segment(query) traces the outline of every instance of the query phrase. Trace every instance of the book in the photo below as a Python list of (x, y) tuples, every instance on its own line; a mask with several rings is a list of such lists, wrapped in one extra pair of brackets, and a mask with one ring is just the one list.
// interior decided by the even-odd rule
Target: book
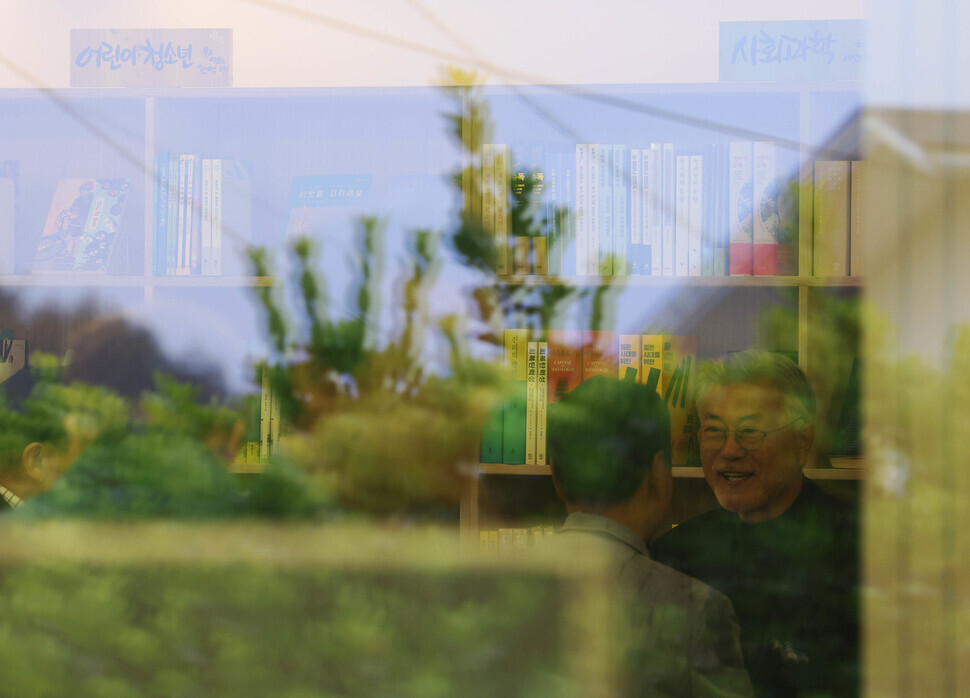
[(202, 175), (201, 158), (197, 155), (191, 155), (189, 170), (189, 191), (190, 199), (187, 220), (188, 270), (190, 274), (197, 275), (201, 270), (201, 193)]
[(205, 276), (214, 275), (213, 267), (212, 228), (212, 159), (202, 158), (201, 227), (201, 274)]
[(753, 275), (791, 275), (797, 270), (797, 252), (795, 234), (797, 208), (794, 204), (789, 177), (788, 159), (782, 149), (776, 143), (760, 141), (753, 144), (752, 156), (754, 209), (753, 232)]
[(219, 276), (223, 274), (223, 215), (224, 207), (223, 184), (223, 162), (220, 158), (211, 162), (210, 220), (210, 266), (212, 275)]
[(619, 334), (618, 339), (618, 379), (623, 380), (629, 380), (633, 382), (641, 382), (640, 373), (642, 363), (641, 348), (641, 336), (637, 334)]
[(814, 276), (839, 277), (848, 275), (849, 265), (850, 189), (850, 173), (851, 163), (847, 161), (817, 161), (814, 163), (813, 270)]
[(697, 450), (696, 435), (697, 427), (691, 395), (697, 360), (697, 341), (695, 336), (673, 335), (664, 335), (663, 346), (663, 363), (662, 376), (663, 398), (668, 407), (671, 423), (671, 451), (674, 465), (692, 465), (697, 463)]
[(495, 263), (494, 270), (496, 274), (504, 275), (508, 273), (505, 255), (506, 246), (505, 240), (498, 237), (495, 224), (495, 179), (494, 174), (495, 144), (485, 143), (482, 146), (482, 206), (481, 217), (482, 227), (486, 235), (490, 235), (494, 247), (495, 255)]
[(630, 158), (629, 149), (623, 145), (613, 145), (613, 213), (612, 218), (613, 238), (612, 245), (613, 267), (613, 274), (619, 276), (626, 276), (632, 273), (630, 254), (631, 247), (630, 220), (630, 183), (625, 174), (630, 168), (629, 162)]
[(600, 205), (600, 146), (596, 144), (588, 144), (587, 179), (587, 209), (588, 213), (587, 244), (587, 265), (589, 275), (597, 275), (601, 273), (599, 261), (601, 248), (600, 241), (601, 230)]
[(661, 195), (662, 237), (662, 276), (673, 276), (675, 272), (675, 234), (676, 212), (676, 160), (672, 143), (664, 143), (662, 147), (661, 173), (662, 181)]
[(864, 203), (867, 165), (865, 161), (853, 161), (851, 165), (850, 204), (850, 252), (849, 275), (858, 277), (866, 274), (864, 258), (865, 237), (864, 224)]
[(547, 447), (548, 385), (548, 369), (549, 345), (547, 341), (538, 342), (537, 383), (536, 438), (536, 465), (544, 465), (548, 464)]
[(188, 224), (187, 219), (190, 215), (190, 191), (191, 181), (189, 177), (189, 165), (191, 158), (191, 154), (179, 154), (178, 213), (176, 235), (176, 259), (175, 274), (182, 275), (189, 273), (188, 262), (188, 247), (186, 233)]
[[(548, 261), (547, 273), (552, 276), (561, 276), (563, 272), (563, 244), (561, 186), (560, 162), (562, 153), (555, 149), (551, 148), (546, 150), (544, 195), (543, 202), (543, 215), (548, 235), (547, 255)], [(537, 247), (537, 259), (539, 255)]]
[(529, 223), (528, 235), (532, 243), (532, 272), (537, 275), (549, 275), (548, 246), (548, 233), (544, 221), (544, 211), (543, 204), (546, 194), (545, 146), (541, 144), (532, 144), (530, 148), (530, 156), (527, 173), (531, 183), (531, 194), (526, 219)]
[[(307, 237), (316, 239), (345, 240), (352, 229), (352, 209), (359, 208), (369, 200), (372, 183), (371, 174), (328, 174), (296, 176), (292, 179), (288, 199), (288, 211), (280, 252), (298, 238)], [(227, 235), (228, 227), (224, 221), (223, 236)], [(223, 217), (228, 212), (223, 204)], [(227, 176), (224, 170), (223, 179)]]
[(488, 412), (482, 430), (479, 459), (481, 463), (502, 463), (503, 459), (503, 409), (504, 405), (502, 400), (498, 400)]
[(573, 152), (567, 153), (560, 154), (561, 173), (560, 177), (562, 185), (559, 189), (561, 196), (559, 215), (563, 237), (562, 253), (563, 257), (563, 274), (567, 276), (577, 275), (577, 260), (576, 215), (575, 164), (575, 156)]
[(588, 167), (589, 151), (589, 144), (577, 144), (575, 150), (575, 194), (574, 211), (576, 274), (582, 276), (590, 274), (588, 263), (588, 239), (589, 217), (588, 207), (589, 201), (587, 184), (589, 175)]
[(169, 160), (169, 152), (163, 152), (155, 155), (154, 159), (155, 171), (154, 183), (153, 268), (153, 274), (157, 276), (166, 275), (166, 259), (168, 219)]
[(729, 144), (729, 275), (753, 275), (753, 184), (752, 153), (753, 143), (736, 141)]
[(663, 396), (663, 386), (662, 379), (664, 338), (662, 334), (642, 334), (641, 339), (641, 366), (639, 381), (656, 390), (659, 395)]
[(584, 331), (583, 358), (583, 381), (598, 375), (616, 376), (618, 371), (618, 340), (616, 331), (598, 330)]
[(630, 201), (630, 219), (629, 258), (628, 269), (630, 274), (637, 275), (645, 274), (645, 250), (649, 250), (648, 236), (641, 234), (641, 230), (644, 226), (643, 186), (641, 182), (641, 166), (644, 149), (634, 148), (630, 150), (630, 179), (629, 183)]
[(530, 340), (527, 344), (527, 384), (526, 407), (526, 455), (525, 464), (530, 465), (536, 465), (536, 426), (539, 396), (538, 391), (538, 342)]
[(548, 394), (548, 403), (556, 402), (578, 385), (583, 379), (583, 332), (575, 330), (549, 330), (548, 335), (548, 347), (549, 351), (547, 376)]
[(14, 274), (16, 269), (16, 211), (19, 161), (0, 161), (0, 275), (9, 274)]
[(527, 356), (529, 331), (524, 329), (506, 329), (504, 333), (505, 365), (508, 374), (507, 397), (503, 412), (503, 464), (524, 464), (526, 460), (526, 436), (528, 377)]
[(511, 217), (512, 255), (512, 272), (517, 275), (530, 275), (533, 271), (531, 233), (533, 211), (531, 205), (531, 188), (533, 183), (530, 163), (531, 147), (527, 142), (513, 145), (511, 153), (512, 162), (511, 167), (510, 185), (514, 207)]
[(598, 145), (598, 178), (597, 203), (599, 214), (598, 234), (599, 238), (598, 267), (600, 276), (612, 276), (614, 272), (614, 223), (613, 212), (613, 165), (614, 151), (612, 145)]
[(63, 272), (86, 272), (107, 273), (112, 253), (121, 228), (131, 182), (127, 178), (92, 179), (61, 179), (58, 183), (44, 228), (37, 244), (32, 270), (37, 274)]
[(168, 222), (166, 234), (165, 269), (165, 275), (174, 275), (177, 267), (178, 223), (178, 209), (181, 169), (181, 159), (179, 154), (175, 152), (169, 152), (168, 212)]
[(702, 240), (705, 230), (704, 218), (705, 214), (704, 181), (704, 167), (702, 155), (693, 154), (689, 157), (688, 220), (688, 246), (687, 259), (689, 276), (702, 276)]
[(509, 205), (510, 177), (509, 147), (505, 144), (495, 144), (493, 148), (492, 207), (494, 239), (498, 252), (496, 274), (505, 275), (512, 273), (513, 267), (509, 249), (509, 238), (511, 234)]
[(675, 162), (676, 169), (674, 253), (674, 276), (689, 276), (690, 223), (690, 181), (689, 177), (690, 161), (690, 155), (677, 155)]
[(661, 144), (654, 143), (650, 146), (648, 158), (644, 152), (646, 162), (642, 170), (643, 177), (644, 235), (648, 237), (648, 248), (644, 252), (645, 257), (644, 274), (649, 267), (649, 275), (658, 276), (663, 275), (663, 228), (664, 224), (663, 211), (663, 149)]

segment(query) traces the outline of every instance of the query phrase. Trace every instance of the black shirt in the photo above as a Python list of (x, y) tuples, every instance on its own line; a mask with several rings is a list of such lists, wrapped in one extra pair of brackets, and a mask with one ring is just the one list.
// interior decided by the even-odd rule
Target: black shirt
[(856, 696), (859, 692), (859, 533), (857, 511), (822, 491), (813, 481), (803, 480), (802, 490), (788, 510), (773, 520), (751, 524), (745, 523), (734, 513), (718, 509), (691, 519), (663, 536), (650, 547), (652, 557), (708, 584), (730, 597), (740, 622), (743, 654), (757, 696)]

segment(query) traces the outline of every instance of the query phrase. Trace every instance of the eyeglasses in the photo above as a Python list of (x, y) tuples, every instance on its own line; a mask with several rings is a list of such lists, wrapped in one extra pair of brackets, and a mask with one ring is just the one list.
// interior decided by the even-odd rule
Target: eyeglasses
[(721, 449), (726, 445), (728, 433), (734, 433), (736, 441), (741, 448), (748, 451), (757, 450), (763, 445), (764, 440), (767, 435), (784, 429), (804, 419), (803, 417), (799, 417), (791, 422), (772, 430), (763, 430), (751, 427), (744, 427), (737, 429), (727, 429), (715, 426), (703, 426), (699, 429), (701, 446), (708, 448)]

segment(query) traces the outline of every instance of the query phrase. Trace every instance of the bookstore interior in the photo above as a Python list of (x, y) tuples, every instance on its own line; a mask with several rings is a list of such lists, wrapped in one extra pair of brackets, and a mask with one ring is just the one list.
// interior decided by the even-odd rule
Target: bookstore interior
[[(575, 510), (552, 456), (554, 413), (589, 378), (639, 385), (669, 414), (671, 495), (657, 530), (691, 533), (689, 522), (719, 512), (724, 502), (703, 453), (714, 438), (756, 452), (777, 437), (758, 420), (711, 427), (695, 400), (705, 365), (760, 352), (806, 376), (813, 394), (812, 434), (798, 462), (810, 492), (869, 524), (883, 516), (886, 532), (840, 529), (868, 552), (861, 567), (870, 584), (852, 622), (865, 626), (866, 654), (850, 641), (842, 658), (820, 658), (786, 636), (770, 641), (784, 666), (779, 679), (751, 647), (749, 589), (727, 591), (741, 622), (740, 640), (756, 696), (796, 684), (819, 695), (857, 695), (860, 686), (896, 696), (922, 673), (900, 638), (912, 637), (955, 660), (969, 650), (957, 629), (959, 574), (938, 572), (966, 540), (956, 495), (966, 476), (953, 468), (967, 448), (957, 442), (970, 344), (957, 303), (965, 210), (970, 119), (958, 112), (867, 108), (860, 72), (845, 72), (863, 50), (848, 40), (861, 20), (830, 21), (828, 44), (810, 22), (721, 22), (721, 81), (674, 84), (484, 84), (455, 68), (441, 87), (233, 87), (231, 30), (71, 30), (71, 87), (0, 89), (0, 476), (13, 534), (0, 544), (7, 631), (28, 637), (21, 663), (47, 674), (51, 696), (82, 680), (92, 696), (152, 685), (156, 695), (260, 695), (325, 687), (336, 695), (609, 695), (609, 647), (589, 608), (603, 599), (587, 577), (552, 566), (523, 575)], [(806, 37), (790, 78), (760, 76), (770, 34), (802, 23)], [(948, 665), (927, 695), (957, 695), (970, 679)], [(950, 348), (942, 365), (908, 358), (922, 337)], [(427, 526), (436, 533), (392, 545), (390, 532)], [(797, 582), (839, 586), (830, 568)], [(184, 537), (151, 525), (160, 520), (195, 527)], [(833, 54), (843, 72), (803, 66)], [(37, 528), (37, 519), (99, 529)], [(328, 618), (326, 634), (314, 634), (307, 618)], [(749, 473), (725, 476), (739, 491)], [(917, 628), (921, 614), (942, 636)], [(834, 684), (804, 677), (830, 671)], [(26, 593), (38, 579), (47, 597)], [(10, 685), (34, 687), (25, 672)], [(592, 638), (577, 648), (569, 633)]]

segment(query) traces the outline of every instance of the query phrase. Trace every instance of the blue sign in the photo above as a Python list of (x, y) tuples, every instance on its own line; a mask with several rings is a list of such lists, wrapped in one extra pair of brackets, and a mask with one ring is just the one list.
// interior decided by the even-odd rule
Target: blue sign
[(843, 80), (858, 80), (862, 79), (866, 56), (866, 22), (862, 20), (813, 20), (809, 21), (720, 22), (719, 47), (719, 81), (768, 81), (793, 82)]

